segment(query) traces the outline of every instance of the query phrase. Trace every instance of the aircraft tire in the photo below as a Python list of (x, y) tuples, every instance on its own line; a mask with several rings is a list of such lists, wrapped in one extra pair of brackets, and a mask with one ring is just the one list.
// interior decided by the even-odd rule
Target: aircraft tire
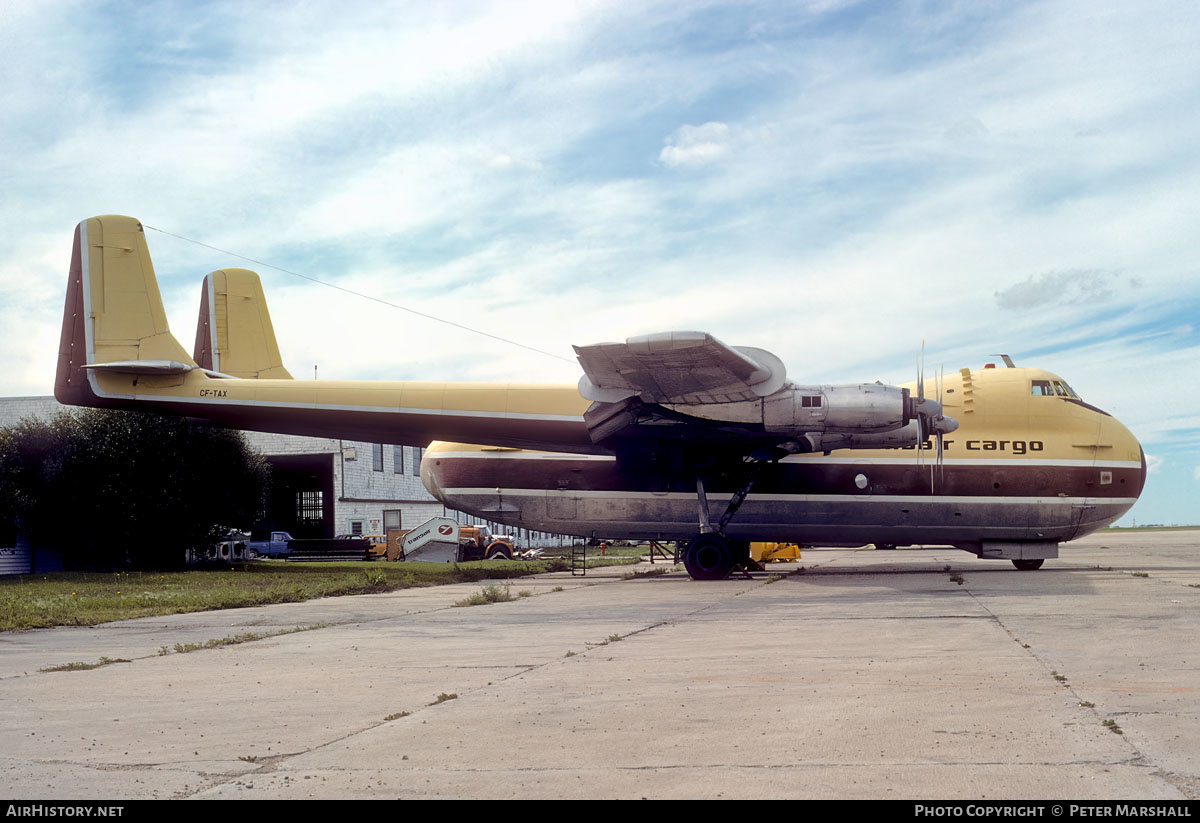
[(696, 580), (721, 580), (728, 576), (734, 564), (734, 553), (728, 541), (719, 534), (710, 533), (700, 535), (689, 542), (684, 554), (684, 565), (690, 576)]
[(1012, 559), (1012, 562), (1016, 569), (1026, 571), (1038, 570), (1042, 567), (1044, 560), (1040, 559)]

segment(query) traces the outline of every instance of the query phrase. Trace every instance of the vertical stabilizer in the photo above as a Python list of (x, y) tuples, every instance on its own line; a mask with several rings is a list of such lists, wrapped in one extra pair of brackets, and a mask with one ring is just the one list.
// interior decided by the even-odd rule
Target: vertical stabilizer
[(204, 278), (193, 358), (201, 367), (235, 377), (253, 379), (291, 379), (291, 375), (283, 365), (259, 277), (255, 272), (238, 268), (212, 271)]
[[(196, 366), (170, 332), (141, 223), (126, 216), (108, 215), (87, 219), (76, 226), (56, 375), (55, 396), (61, 403), (77, 405), (107, 405), (104, 398), (128, 396), (136, 376), (152, 371), (178, 373)], [(117, 364), (106, 370), (103, 364)]]

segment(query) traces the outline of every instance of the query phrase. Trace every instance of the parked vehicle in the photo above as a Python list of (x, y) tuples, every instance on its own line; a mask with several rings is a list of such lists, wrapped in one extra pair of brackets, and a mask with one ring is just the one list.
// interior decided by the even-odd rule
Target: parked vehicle
[(504, 535), (493, 535), (487, 526), (461, 526), (459, 535), (460, 555), (460, 560), (501, 559), (509, 560), (514, 558), (515, 550), (511, 539)]
[(291, 553), (287, 545), (295, 539), (286, 531), (273, 531), (268, 541), (250, 541), (248, 547), (254, 556), (265, 557), (283, 557)]

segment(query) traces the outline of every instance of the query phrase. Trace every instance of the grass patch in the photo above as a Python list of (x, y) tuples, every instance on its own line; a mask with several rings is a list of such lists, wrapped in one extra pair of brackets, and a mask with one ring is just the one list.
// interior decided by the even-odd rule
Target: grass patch
[(954, 573), (949, 575), (949, 580), (961, 586), (964, 582), (964, 578), (958, 573)]
[(1078, 705), (1085, 708), (1094, 708), (1095, 704), (1090, 701), (1081, 701)]
[(438, 695), (432, 703), (427, 705), (437, 705), (458, 698), (457, 693), (445, 693), (443, 692)]
[(1123, 731), (1115, 721), (1111, 719), (1106, 719), (1101, 723), (1112, 732), (1119, 735), (1123, 735)]
[(86, 670), (91, 670), (115, 663), (128, 663), (133, 662), (127, 659), (117, 658), (110, 658), (102, 656), (96, 663), (73, 662), (56, 666), (50, 666), (39, 669), (40, 672), (79, 671)]
[(464, 607), (482, 605), (500, 602), (508, 602), (518, 599), (511, 594), (509, 586), (501, 586), (494, 584), (489, 584), (479, 591), (453, 604), (457, 607)]
[(394, 713), (387, 716), (384, 719), (385, 722), (389, 722), (409, 716), (412, 713), (408, 711), (401, 711), (403, 712)]
[(132, 618), (302, 601), (323, 597), (376, 593), (411, 588), (524, 576), (571, 569), (569, 562), (553, 558), (534, 561), (476, 561), (458, 564), (341, 562), (314, 564), (285, 563), (281, 561), (256, 561), (220, 570), (99, 573), (61, 572), (0, 578), (0, 632), (57, 626), (85, 626)]
[[(592, 643), (588, 642), (586, 645), (590, 647), (598, 647), (605, 646), (611, 643), (618, 642), (623, 639), (621, 635), (617, 634), (612, 634), (604, 640), (597, 643)], [(568, 656), (573, 655), (569, 651)]]
[(1138, 571), (1130, 573), (1135, 577), (1144, 578), (1148, 578), (1150, 574), (1143, 572)]
[(1067, 681), (1067, 677), (1061, 674), (1056, 671), (1052, 671), (1052, 675), (1057, 682), (1064, 683)]
[(216, 648), (250, 642), (262, 639), (323, 628), (329, 625), (328, 623), (317, 623), (271, 632), (246, 632), (236, 635), (213, 639), (199, 643), (176, 643), (173, 647), (161, 646), (158, 653), (161, 657), (171, 653), (186, 653), (200, 650)]

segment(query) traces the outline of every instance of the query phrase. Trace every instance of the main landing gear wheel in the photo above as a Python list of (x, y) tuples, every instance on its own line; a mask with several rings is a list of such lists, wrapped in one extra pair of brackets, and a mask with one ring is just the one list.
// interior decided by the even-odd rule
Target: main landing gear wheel
[(1012, 562), (1016, 569), (1026, 571), (1036, 570), (1041, 568), (1044, 562), (1044, 559), (1012, 559)]
[(684, 565), (690, 576), (697, 580), (721, 580), (728, 576), (735, 563), (734, 552), (728, 540), (716, 533), (708, 533), (700, 535), (689, 542), (684, 553)]

